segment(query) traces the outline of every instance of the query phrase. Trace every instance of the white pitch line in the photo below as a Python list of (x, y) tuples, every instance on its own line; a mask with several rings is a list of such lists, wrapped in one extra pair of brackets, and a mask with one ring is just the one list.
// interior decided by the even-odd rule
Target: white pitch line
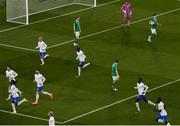
[[(110, 107), (120, 103), (124, 102), (137, 96), (138, 95), (133, 95), (131, 96), (126, 98), (110, 104), (103, 107), (101, 107), (92, 111), (86, 113), (81, 115), (65, 121), (64, 122), (56, 121), (56, 124), (64, 124), (72, 121), (83, 117), (91, 114), (96, 112)], [(176, 82), (179, 82), (180, 80), (180, 79), (178, 79), (173, 81), (172, 81), (162, 85), (158, 86), (147, 91), (148, 92), (150, 92), (161, 88), (172, 84)], [(24, 114), (18, 113), (16, 115), (29, 118), (35, 119), (43, 121), (48, 121), (48, 119), (38, 117)], [(12, 112), (5, 110), (0, 110), (0, 112), (6, 113), (10, 114)]]
[[(108, 29), (107, 29), (97, 32), (81, 37), (80, 39), (82, 39), (96, 35), (110, 31), (120, 28), (124, 26), (127, 26), (127, 24), (123, 25), (121, 25)], [(4, 44), (0, 44), (0, 46), (4, 46), (18, 49), (29, 51), (35, 51), (37, 50), (27, 48), (21, 47), (10, 45)], [(67, 44), (72, 42), (75, 40), (67, 40), (69, 41), (62, 42), (48, 47), (47, 49), (49, 49), (59, 46)], [(176, 8), (178, 9), (174, 9), (160, 14), (157, 15), (160, 16), (174, 12), (180, 10), (180, 8)], [(130, 24), (135, 24), (149, 19), (150, 18), (152, 17), (148, 17), (143, 19), (141, 19), (133, 22)], [(114, 0), (113, 2), (115, 2)]]
[[(29, 118), (34, 119), (35, 119), (48, 122), (50, 120), (47, 119), (34, 116), (24, 114), (18, 113), (16, 114), (14, 115), (16, 115)], [(0, 110), (0, 112), (11, 114), (11, 112), (9, 111), (4, 110)], [(57, 121), (54, 123), (58, 124), (62, 124), (62, 122)]]
[[(124, 99), (118, 101), (107, 105), (96, 109), (89, 112), (85, 113), (81, 115), (68, 120), (61, 123), (64, 124), (72, 121), (83, 117), (91, 114), (104, 109), (111, 107), (120, 103), (124, 102), (133, 98), (137, 96), (137, 94), (135, 95), (133, 95)], [(148, 92), (150, 92), (161, 88), (172, 84), (176, 82), (179, 82), (180, 80), (180, 79), (178, 79), (173, 81), (172, 81), (162, 85), (158, 86), (147, 91)]]
[(112, 0), (114, 1), (107, 2), (103, 4), (100, 4), (95, 7), (90, 7), (86, 8), (71, 12), (64, 14), (63, 14), (56, 16), (41, 20), (33, 22), (28, 25), (22, 25), (10, 28), (2, 30), (0, 30), (0, 33), (12, 30), (27, 26), (39, 23), (47, 21), (58, 18), (66, 16), (80, 12), (88, 10), (99, 7), (107, 5), (118, 2), (120, 2), (120, 0)]
[(34, 49), (32, 49), (21, 47), (16, 46), (5, 44), (0, 44), (0, 46), (12, 48), (23, 50), (34, 52), (38, 51)]
[[(121, 25), (117, 26), (107, 29), (97, 32), (90, 34), (79, 38), (82, 39), (96, 35), (110, 31), (123, 27), (128, 25), (126, 23), (125, 25)], [(57, 44), (53, 45), (48, 47), (48, 49), (63, 45), (69, 43), (73, 42), (75, 40), (70, 40)], [(180, 10), (180, 8), (176, 8), (178, 9), (174, 9), (163, 13), (157, 15), (157, 16), (161, 16), (167, 14)], [(144, 21), (149, 19), (153, 16), (151, 16), (149, 17), (135, 21), (130, 24), (136, 24), (136, 23)]]

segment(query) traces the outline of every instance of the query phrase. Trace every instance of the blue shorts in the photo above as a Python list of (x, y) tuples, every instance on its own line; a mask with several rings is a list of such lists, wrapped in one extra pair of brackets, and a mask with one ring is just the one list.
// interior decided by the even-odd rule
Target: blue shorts
[(44, 52), (39, 52), (39, 55), (41, 59), (44, 59), (44, 56), (47, 54)]
[(37, 87), (37, 91), (39, 92), (43, 91), (43, 86), (39, 87)]
[(160, 115), (160, 113), (158, 111), (156, 118), (157, 120), (160, 119), (164, 121), (164, 122), (168, 122), (168, 116), (164, 116)]
[(18, 97), (13, 98), (15, 97), (11, 97), (11, 100), (13, 101), (10, 101), (16, 105), (18, 105), (18, 104), (20, 100), (20, 98)]
[(142, 100), (147, 101), (147, 97), (144, 95), (138, 95), (137, 98), (138, 100)]
[(85, 64), (84, 60), (82, 63), (80, 60), (79, 67), (83, 67)]

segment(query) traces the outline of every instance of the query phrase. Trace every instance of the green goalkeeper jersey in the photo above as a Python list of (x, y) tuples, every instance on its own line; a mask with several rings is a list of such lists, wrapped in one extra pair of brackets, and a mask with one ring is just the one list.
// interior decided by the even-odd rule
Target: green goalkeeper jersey
[(153, 17), (154, 18), (151, 18), (150, 22), (154, 24), (151, 25), (151, 29), (156, 29), (157, 27), (157, 19)]
[(112, 76), (117, 76), (118, 66), (118, 64), (117, 63), (113, 63), (112, 66)]
[(81, 31), (80, 22), (79, 20), (75, 20), (73, 24), (73, 25), (75, 32), (80, 32)]

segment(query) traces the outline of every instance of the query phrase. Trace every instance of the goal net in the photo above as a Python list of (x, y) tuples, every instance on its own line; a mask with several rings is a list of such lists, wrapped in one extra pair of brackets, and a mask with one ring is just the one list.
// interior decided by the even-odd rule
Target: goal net
[(79, 5), (90, 6), (95, 7), (96, 5), (96, 0), (6, 0), (6, 18), (8, 22), (11, 22), (23, 24), (29, 24), (29, 16), (32, 15), (40, 13), (51, 10), (61, 8), (59, 7), (63, 7), (71, 5)]

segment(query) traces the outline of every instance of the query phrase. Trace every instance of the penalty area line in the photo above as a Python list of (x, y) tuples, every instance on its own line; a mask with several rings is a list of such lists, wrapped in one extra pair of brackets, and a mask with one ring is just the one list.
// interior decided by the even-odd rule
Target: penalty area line
[(1, 44), (0, 42), (0, 46), (5, 47), (17, 49), (22, 50), (34, 52), (37, 52), (37, 50), (28, 48), (20, 47), (12, 45), (5, 44)]
[[(80, 37), (79, 39), (83, 39), (86, 38), (100, 34), (114, 30), (122, 27), (127, 26), (127, 24), (123, 25), (120, 25), (107, 29), (97, 32), (90, 34), (89, 34), (85, 36)], [(70, 40), (56, 44), (48, 47), (47, 49), (50, 49), (55, 47), (64, 45), (70, 43), (71, 43), (75, 40), (73, 39), (71, 40)], [(173, 12), (178, 11), (180, 10), (180, 8), (178, 8), (168, 11), (158, 14), (156, 15), (159, 16), (160, 16), (168, 14)], [(131, 24), (135, 24), (140, 22), (145, 21), (153, 17), (151, 16), (149, 17), (137, 20), (132, 22)]]
[[(127, 24), (123, 25), (116, 26), (108, 29), (107, 29), (97, 32), (90, 34), (89, 34), (85, 36), (80, 37), (80, 39), (82, 39), (86, 38), (100, 34), (107, 32), (123, 27), (123, 26), (127, 26)], [(19, 49), (27, 51), (32, 51), (30, 52), (34, 51), (33, 52), (38, 51), (36, 50), (27, 48), (15, 46), (6, 44), (0, 44), (0, 46), (2, 46), (12, 48)], [(48, 47), (47, 49), (49, 49), (60, 46), (70, 43), (71, 43), (75, 40), (67, 40), (69, 41), (62, 42)], [(161, 16), (167, 14), (177, 11), (179, 11), (180, 9), (180, 8), (177, 8), (169, 11), (167, 11), (163, 13), (158, 14), (157, 16)], [(140, 22), (145, 21), (151, 18), (153, 16), (149, 17), (143, 19), (137, 20), (131, 23), (131, 24), (135, 24)]]
[[(91, 114), (99, 111), (113, 106), (120, 103), (124, 102), (133, 98), (137, 96), (137, 94), (136, 94), (118, 101), (107, 105), (96, 109), (83, 114), (67, 120), (63, 122), (59, 121), (54, 122), (57, 124), (65, 124), (69, 122), (71, 122), (78, 119)], [(30, 115), (19, 113), (16, 114), (16, 115), (28, 118), (39, 120), (48, 122), (48, 119), (43, 118)], [(180, 79), (178, 79), (173, 81), (172, 81), (156, 87), (149, 90), (146, 92), (151, 92), (155, 90), (160, 89), (160, 88), (168, 86), (172, 84), (180, 81)], [(1, 110), (0, 108), (0, 112), (5, 113), (11, 114), (10, 113), (12, 112), (5, 110)]]
[[(47, 119), (34, 116), (24, 114), (18, 113), (13, 115), (16, 115), (29, 118), (39, 120), (48, 122), (50, 120)], [(11, 114), (11, 112), (6, 110), (0, 110), (0, 112), (5, 113)], [(57, 121), (54, 123), (58, 124), (62, 124), (62, 122)]]
[[(62, 124), (67, 124), (65, 123), (71, 122), (78, 119), (86, 116), (99, 111), (113, 106), (121, 103), (136, 97), (137, 95), (138, 94), (134, 95), (131, 96), (118, 101), (107, 105), (96, 109), (83, 114), (76, 117), (70, 119), (63, 122)], [(180, 77), (179, 79), (169, 82), (159, 86), (153, 88), (147, 91), (147, 92), (151, 92), (158, 89), (168, 86), (172, 84), (180, 81)]]

